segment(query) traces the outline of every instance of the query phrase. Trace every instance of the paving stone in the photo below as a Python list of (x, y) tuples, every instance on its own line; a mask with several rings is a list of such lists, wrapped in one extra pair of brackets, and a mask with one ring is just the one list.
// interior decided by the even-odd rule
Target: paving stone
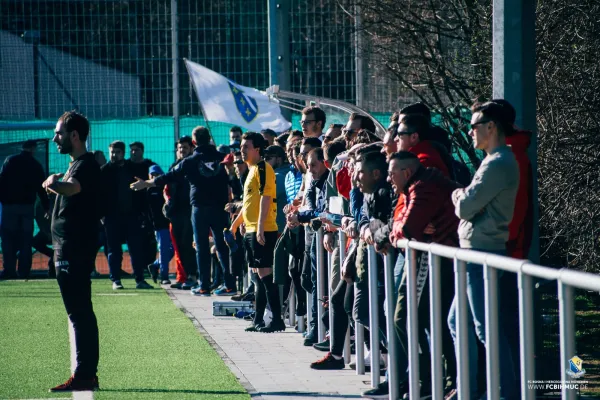
[(177, 306), (182, 309), (224, 360), (226, 364), (250, 394), (253, 400), (262, 399), (274, 400), (285, 399), (303, 400), (360, 398), (361, 391), (369, 389), (370, 375), (356, 375), (354, 370), (319, 371), (310, 369), (309, 364), (324, 356), (325, 352), (320, 352), (310, 347), (303, 346), (301, 334), (289, 327), (285, 332), (271, 334), (251, 333), (243, 331), (251, 322), (231, 317), (213, 317), (212, 312), (212, 301), (229, 301), (229, 298), (205, 297), (192, 296), (186, 291), (166, 289), (170, 296)]

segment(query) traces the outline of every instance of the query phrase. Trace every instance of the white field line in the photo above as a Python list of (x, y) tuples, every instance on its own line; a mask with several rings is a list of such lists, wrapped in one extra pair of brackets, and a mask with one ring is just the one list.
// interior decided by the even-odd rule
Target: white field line
[[(76, 350), (75, 335), (73, 326), (69, 318), (68, 320), (69, 332), (69, 336), (71, 355), (71, 373), (73, 374), (77, 365), (76, 354)], [(73, 391), (72, 394), (74, 400), (94, 400), (93, 391)]]

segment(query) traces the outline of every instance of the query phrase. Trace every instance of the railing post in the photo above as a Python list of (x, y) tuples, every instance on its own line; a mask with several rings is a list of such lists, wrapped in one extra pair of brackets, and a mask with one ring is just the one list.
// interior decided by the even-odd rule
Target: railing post
[[(500, 373), (499, 364), (499, 335), (498, 331), (499, 327), (498, 320), (498, 286), (497, 288), (498, 275), (496, 269), (485, 264), (483, 266), (485, 290), (485, 321), (486, 343), (487, 382), (487, 392), (488, 400), (499, 400), (500, 396), (500, 381), (499, 377)], [(503, 350), (508, 351), (508, 349)]]
[(443, 324), (441, 308), (442, 307), (441, 294), (441, 261), (440, 257), (435, 255), (430, 251), (428, 255), (429, 261), (430, 287), (430, 313), (431, 335), (431, 353), (432, 361), (431, 365), (432, 371), (432, 392), (433, 400), (443, 400), (444, 396), (443, 387), (442, 340), (442, 330), (448, 328)]
[(466, 290), (467, 283), (466, 274), (466, 262), (454, 258), (455, 282), (456, 314), (456, 344), (457, 370), (458, 374), (457, 381), (457, 388), (459, 400), (470, 400), (469, 360), (468, 335), (468, 330), (473, 328), (468, 325), (468, 308)]
[(389, 395), (391, 399), (397, 399), (399, 395), (397, 385), (395, 384), (398, 380), (398, 352), (394, 320), (394, 314), (396, 305), (394, 301), (395, 297), (394, 272), (395, 261), (394, 257), (395, 249), (390, 249), (385, 257), (384, 264), (385, 276), (384, 274), (385, 284), (385, 298), (387, 311), (386, 316), (387, 337), (388, 351), (388, 363), (387, 367), (389, 387)]
[(406, 250), (406, 255), (407, 259), (406, 268), (407, 302), (407, 315), (408, 319), (407, 323), (409, 356), (409, 394), (411, 400), (415, 400), (420, 398), (419, 355), (418, 314), (417, 281), (417, 257), (416, 250), (411, 249), (407, 243)]
[(377, 388), (380, 382), (380, 362), (379, 321), (378, 286), (378, 276), (377, 255), (373, 246), (368, 246), (368, 276), (369, 298), (369, 315), (371, 351), (371, 385), (373, 388)]
[(535, 400), (535, 389), (528, 386), (528, 382), (535, 380), (535, 331), (533, 304), (533, 287), (532, 278), (520, 271), (518, 277), (519, 299), (520, 333), (520, 353), (521, 357), (520, 361), (521, 379), (521, 398), (524, 400)]
[(289, 322), (290, 326), (294, 327), (296, 322), (296, 289), (294, 285), (292, 284), (290, 289), (289, 296), (288, 308), (289, 318)]
[(325, 292), (324, 287), (324, 272), (325, 274), (324, 255), (323, 239), (324, 237), (323, 228), (320, 228), (316, 233), (316, 237), (317, 275), (317, 319), (316, 324), (318, 332), (318, 342), (324, 341), (325, 337), (325, 327), (323, 321), (322, 322), (324, 311), (323, 297)]
[(312, 294), (308, 292), (306, 293), (307, 297), (307, 301), (306, 326), (310, 333), (310, 326), (312, 322), (312, 311), (311, 313), (312, 307)]
[(563, 385), (562, 392), (562, 400), (573, 400), (577, 398), (575, 389), (568, 389), (566, 383), (571, 380), (567, 372), (567, 368), (569, 364), (569, 360), (576, 355), (575, 340), (574, 336), (575, 328), (573, 287), (563, 283), (559, 278), (558, 283), (560, 335), (561, 373), (561, 380)]
[(364, 350), (364, 326), (356, 321), (355, 326), (355, 343), (356, 375), (365, 375)]
[(333, 254), (327, 251), (327, 255), (328, 271), (329, 271), (327, 283), (328, 301), (329, 306), (328, 311), (328, 315), (330, 335), (330, 351), (332, 342), (331, 338), (332, 334), (333, 326), (332, 300), (333, 290), (332, 286), (333, 266)]
[[(340, 265), (340, 280), (343, 280), (343, 277), (341, 275), (341, 266), (343, 265), (346, 255), (346, 251), (347, 239), (345, 234), (341, 229), (339, 232), (339, 243)], [(345, 339), (343, 353), (345, 364), (349, 364), (351, 360), (351, 354), (350, 331), (350, 326), (348, 326)]]

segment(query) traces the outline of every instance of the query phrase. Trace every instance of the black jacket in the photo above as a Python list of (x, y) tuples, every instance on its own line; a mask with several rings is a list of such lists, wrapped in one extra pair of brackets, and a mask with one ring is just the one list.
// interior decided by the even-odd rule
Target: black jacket
[(379, 184), (376, 190), (372, 193), (365, 193), (364, 195), (363, 210), (361, 219), (358, 224), (359, 229), (368, 224), (371, 219), (379, 220), (386, 225), (392, 214), (393, 211), (392, 206), (395, 202), (397, 198), (390, 184), (385, 180)]
[(46, 192), (42, 187), (45, 177), (45, 173), (43, 168), (39, 162), (34, 158), (32, 153), (27, 151), (22, 151), (20, 154), (11, 156), (6, 159), (0, 171), (0, 203), (5, 204), (34, 205), (37, 193), (45, 211), (49, 211), (49, 201)]
[(163, 212), (163, 208), (165, 201), (163, 196), (163, 192), (162, 188), (158, 187), (148, 188), (147, 194), (150, 212), (152, 223), (155, 231), (163, 230), (164, 229), (168, 229), (170, 223), (168, 219), (164, 216)]
[[(130, 189), (129, 185), (135, 181), (135, 177), (132, 165), (127, 159), (122, 164), (118, 164), (110, 162), (101, 167), (101, 173), (105, 204), (104, 210), (106, 215), (111, 216), (117, 215), (124, 216), (132, 214), (136, 212), (134, 205), (134, 192)], [(147, 194), (141, 193), (145, 196)]]
[[(190, 192), (190, 184), (185, 177), (179, 177), (173, 182), (166, 184), (166, 190), (169, 200), (165, 207), (165, 213), (168, 218), (172, 218), (177, 215), (189, 216), (191, 215)], [(173, 163), (169, 170), (170, 171), (177, 167), (177, 165), (183, 161), (181, 158)]]
[(216, 150), (216, 147), (212, 145), (203, 145), (196, 148), (193, 155), (186, 158), (179, 163), (174, 169), (163, 175), (155, 179), (156, 186), (163, 186), (170, 183), (176, 182), (183, 177), (190, 183), (190, 197), (191, 205), (198, 207), (212, 206), (222, 208), (227, 204), (229, 191), (229, 181), (227, 173), (223, 165), (219, 163), (223, 160), (224, 155)]

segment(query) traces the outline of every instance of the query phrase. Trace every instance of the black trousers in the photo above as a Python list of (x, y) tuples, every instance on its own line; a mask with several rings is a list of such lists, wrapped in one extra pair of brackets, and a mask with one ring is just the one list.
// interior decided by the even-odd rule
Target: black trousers
[(341, 279), (332, 295), (330, 303), (330, 310), (333, 314), (333, 327), (330, 327), (331, 353), (337, 356), (342, 356), (346, 332), (348, 328), (349, 321), (349, 317), (352, 313), (354, 302), (354, 284), (348, 284), (345, 280)]
[(75, 339), (77, 365), (74, 374), (77, 378), (90, 379), (96, 376), (99, 358), (99, 342), (97, 321), (93, 309), (91, 295), (91, 281), (90, 277), (94, 264), (94, 258), (87, 262), (80, 262), (69, 260), (69, 266), (57, 265), (57, 280), (65, 307), (69, 318), (73, 326)]

